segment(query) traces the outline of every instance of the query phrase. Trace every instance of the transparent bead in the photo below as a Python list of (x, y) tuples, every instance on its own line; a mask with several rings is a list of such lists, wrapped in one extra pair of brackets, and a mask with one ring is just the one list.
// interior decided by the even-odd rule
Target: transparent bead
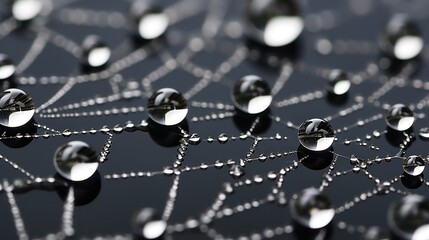
[(304, 22), (299, 13), (299, 6), (295, 1), (291, 0), (248, 0), (246, 3), (245, 15), (246, 33), (249, 37), (265, 45), (272, 47), (278, 47), (287, 45), (294, 41), (300, 35), (304, 28)]
[(424, 42), (419, 29), (415, 22), (411, 21), (407, 15), (403, 14), (395, 14), (389, 21), (385, 27), (383, 32), (381, 36), (380, 43), (381, 48), (386, 54), (394, 57), (400, 60), (406, 60), (411, 59), (415, 57), (423, 50)]
[(161, 218), (158, 214), (155, 209), (149, 208), (144, 208), (137, 213), (133, 219), (132, 223), (134, 234), (138, 237), (145, 239), (157, 239), (161, 237), (164, 233), (167, 227), (167, 223), (163, 220)]
[(0, 54), (0, 80), (8, 79), (9, 78), (14, 75), (15, 71), (16, 70), (14, 65), (10, 59), (9, 57), (4, 54)]
[(328, 149), (333, 143), (335, 136), (334, 130), (333, 129), (329, 122), (323, 119), (314, 118), (306, 121), (300, 125), (298, 133), (298, 138), (302, 146), (303, 146), (309, 150), (314, 151), (322, 151)]
[(389, 127), (395, 130), (400, 131), (404, 131), (412, 127), (413, 124), (415, 119), (413, 112), (408, 107), (403, 104), (394, 104), (389, 110), (386, 117), (386, 122)]
[(351, 85), (351, 82), (347, 73), (337, 69), (333, 69), (335, 70), (332, 70), (328, 78), (328, 81), (327, 90), (331, 93), (335, 95), (342, 95), (346, 94), (349, 90)]
[(290, 203), (290, 209), (292, 218), (297, 222), (306, 227), (313, 229), (318, 229), (324, 227), (329, 224), (335, 215), (335, 211), (329, 198), (324, 195), (318, 190), (314, 188), (308, 188), (296, 195), (294, 195)]
[(11, 9), (13, 17), (17, 20), (20, 21), (28, 21), (33, 19), (39, 15), (42, 11), (43, 7), (43, 1), (41, 0), (13, 0)]
[(253, 114), (257, 114), (262, 112), (266, 110), (270, 106), (272, 99), (270, 87), (266, 81), (260, 77), (255, 75), (247, 75), (235, 83), (233, 90), (233, 101), (235, 106), (242, 111), (246, 113)]
[(163, 88), (153, 93), (151, 97), (148, 100), (147, 106), (149, 117), (154, 121), (160, 124), (169, 126), (178, 124), (184, 120), (188, 112), (188, 108), (186, 99), (179, 92), (174, 89), (170, 88)]
[(109, 60), (111, 55), (111, 51), (107, 46), (101, 39), (100, 37), (93, 35), (88, 35), (84, 40), (82, 44), (83, 56), (83, 62), (86, 66), (93, 67), (100, 67), (106, 64)]
[(0, 98), (0, 124), (7, 127), (19, 127), (24, 125), (31, 120), (35, 112), (35, 106), (32, 98), (23, 91), (19, 89), (12, 88), (6, 90), (1, 93)]
[(423, 196), (417, 195), (407, 195), (397, 202), (391, 205), (388, 211), (388, 221), (389, 227), (394, 234), (399, 237), (403, 239), (428, 239), (429, 225), (429, 200)]
[(417, 176), (423, 173), (425, 166), (425, 162), (423, 158), (419, 156), (415, 155), (411, 155), (404, 160), (403, 164), (403, 168), (406, 173), (413, 176)]
[(87, 143), (79, 141), (72, 141), (68, 143), (63, 145), (57, 149), (54, 155), (54, 166), (57, 172), (63, 177), (69, 180), (74, 181), (82, 181), (87, 179), (91, 177), (96, 171), (98, 167), (99, 163), (98, 159), (97, 154)]
[(132, 5), (131, 10), (131, 14), (137, 27), (137, 31), (140, 37), (145, 40), (149, 40), (158, 38), (165, 33), (169, 24), (169, 19), (162, 9), (156, 6), (151, 5), (146, 1), (136, 0)]

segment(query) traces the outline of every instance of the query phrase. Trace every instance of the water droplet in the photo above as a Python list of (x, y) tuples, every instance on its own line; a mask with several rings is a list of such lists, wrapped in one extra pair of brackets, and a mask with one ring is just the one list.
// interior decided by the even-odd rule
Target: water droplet
[(406, 60), (411, 59), (417, 56), (421, 51), (423, 49), (424, 43), (422, 38), (418, 27), (407, 15), (403, 14), (395, 14), (389, 21), (386, 26), (381, 36), (380, 43), (381, 48), (387, 55), (392, 56), (398, 59), (402, 60)]
[(381, 134), (379, 131), (375, 130), (373, 132), (373, 136), (377, 138), (378, 138), (382, 135)]
[(266, 155), (262, 154), (258, 157), (259, 162), (260, 161), (263, 162), (267, 159)]
[(215, 165), (216, 168), (221, 168), (225, 165), (224, 164), (221, 160), (216, 160), (214, 165)]
[(15, 19), (19, 21), (28, 21), (33, 19), (38, 16), (41, 12), (43, 7), (43, 4), (41, 0), (14, 0), (12, 6), (12, 14)]
[(335, 70), (332, 70), (328, 78), (328, 82), (327, 89), (330, 93), (337, 95), (342, 95), (346, 94), (349, 90), (351, 85), (351, 82), (346, 72), (337, 69), (333, 69)]
[(95, 173), (97, 169), (99, 164), (96, 152), (90, 147), (87, 143), (79, 141), (72, 141), (68, 143), (63, 145), (57, 149), (54, 155), (54, 166), (57, 172), (63, 177), (69, 180), (74, 181), (81, 181), (85, 180), (89, 178)]
[(421, 128), (419, 132), (419, 136), (424, 139), (429, 139), (429, 128), (427, 127), (423, 127), (425, 128)]
[(227, 142), (228, 140), (228, 136), (224, 133), (223, 133), (219, 135), (218, 138), (219, 143), (222, 143), (223, 144)]
[(427, 239), (427, 234), (429, 230), (429, 200), (423, 196), (411, 194), (404, 197), (399, 201), (391, 205), (388, 211), (388, 221), (389, 227), (394, 234), (401, 238), (406, 239)]
[(165, 167), (163, 170), (163, 173), (166, 175), (172, 175), (174, 173), (174, 169), (172, 167), (168, 166), (169, 167)]
[(12, 88), (4, 91), (0, 96), (0, 124), (7, 127), (18, 127), (22, 126), (32, 119), (35, 112), (35, 106), (32, 98), (23, 91), (19, 89)]
[(297, 222), (301, 224), (306, 227), (314, 229), (318, 229), (324, 227), (329, 224), (335, 215), (335, 211), (329, 198), (324, 195), (318, 190), (314, 188), (304, 189), (300, 194), (294, 195), (290, 203), (290, 209), (292, 218)]
[(155, 39), (159, 37), (165, 33), (169, 24), (169, 19), (167, 15), (163, 11), (161, 8), (148, 4), (148, 1), (141, 1), (137, 0), (131, 7), (131, 14), (137, 26), (137, 31), (139, 35), (142, 39), (147, 40)]
[(263, 181), (263, 177), (262, 177), (259, 175), (255, 175), (253, 181), (256, 183), (262, 183)]
[(284, 46), (294, 41), (302, 33), (304, 26), (304, 22), (299, 13), (298, 5), (293, 0), (273, 0), (265, 1), (251, 0), (246, 2), (246, 34), (251, 38), (267, 46), (274, 47)]
[(2, 80), (10, 78), (15, 72), (15, 67), (14, 65), (8, 56), (4, 54), (0, 54), (0, 80)]
[(417, 176), (423, 173), (425, 166), (425, 162), (423, 158), (419, 156), (415, 155), (411, 155), (404, 160), (403, 164), (403, 168), (406, 173), (413, 176)]
[(197, 133), (193, 133), (190, 137), (189, 139), (189, 143), (193, 145), (197, 145), (201, 142), (201, 138), (200, 137)]
[(328, 149), (332, 144), (334, 140), (335, 136), (334, 130), (327, 120), (314, 118), (306, 121), (299, 126), (298, 137), (299, 141), (303, 146), (309, 150), (314, 151), (322, 151)]
[(269, 173), (268, 171), (267, 178), (270, 180), (275, 180), (277, 178), (277, 174), (274, 172), (270, 171)]
[(242, 111), (251, 114), (257, 114), (262, 112), (266, 110), (270, 106), (272, 99), (270, 87), (266, 81), (260, 77), (255, 75), (249, 75), (245, 76), (235, 83), (233, 90), (233, 101), (235, 106)]
[(134, 234), (139, 237), (145, 239), (157, 239), (163, 235), (167, 227), (167, 223), (162, 219), (155, 209), (149, 208), (144, 208), (137, 213), (134, 217), (132, 222), (133, 230)]
[(182, 94), (175, 90), (170, 88), (164, 88), (155, 92), (148, 100), (147, 107), (150, 118), (154, 121), (160, 124), (169, 126), (178, 124), (184, 120), (188, 112), (188, 108), (186, 100), (182, 95)]
[(394, 104), (389, 110), (386, 117), (386, 122), (389, 127), (395, 130), (400, 131), (404, 131), (408, 129), (413, 125), (415, 118), (413, 112), (406, 106), (402, 104)]
[(93, 35), (88, 35), (84, 40), (82, 44), (83, 56), (83, 60), (85, 65), (91, 67), (100, 67), (106, 64), (109, 60), (111, 55), (111, 51), (101, 39), (99, 36)]
[(235, 178), (239, 178), (243, 176), (244, 174), (245, 176), (245, 172), (243, 167), (239, 165), (234, 165), (230, 167), (229, 173), (230, 175)]

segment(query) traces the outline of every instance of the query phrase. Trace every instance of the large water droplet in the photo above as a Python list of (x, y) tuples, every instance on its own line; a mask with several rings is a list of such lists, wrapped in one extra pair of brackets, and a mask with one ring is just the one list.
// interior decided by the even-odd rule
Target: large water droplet
[(404, 160), (403, 164), (403, 168), (406, 173), (413, 176), (417, 176), (421, 174), (424, 170), (425, 166), (425, 162), (423, 158), (419, 156), (415, 155), (411, 155)]
[(329, 122), (323, 119), (314, 118), (306, 121), (299, 126), (298, 138), (302, 146), (312, 151), (322, 151), (328, 149), (332, 144), (335, 138), (335, 134), (333, 129)]
[(299, 13), (298, 5), (292, 0), (248, 0), (246, 6), (246, 13), (245, 17), (246, 23), (246, 34), (251, 38), (267, 46), (274, 47), (284, 46), (294, 41), (302, 33), (304, 26), (304, 22)]
[(106, 64), (109, 60), (111, 55), (111, 51), (101, 39), (100, 37), (93, 35), (88, 35), (84, 40), (82, 44), (83, 54), (83, 58), (84, 64), (90, 67), (100, 67)]
[(0, 96), (0, 124), (7, 127), (18, 127), (22, 126), (31, 120), (35, 112), (35, 106), (32, 98), (23, 91), (19, 89), (12, 88), (4, 91)]
[(148, 100), (147, 107), (150, 118), (154, 121), (160, 124), (169, 126), (178, 124), (184, 120), (188, 112), (188, 108), (186, 100), (179, 92), (171, 88), (163, 88), (153, 93), (153, 94)]
[(28, 21), (33, 19), (38, 16), (41, 12), (43, 7), (43, 4), (41, 0), (14, 0), (12, 4), (12, 14), (15, 19), (19, 21)]
[(407, 195), (397, 202), (391, 205), (388, 211), (388, 223), (391, 230), (394, 234), (401, 238), (414, 240), (421, 239), (428, 239), (429, 225), (429, 200), (423, 196), (417, 195)]
[(421, 51), (423, 49), (424, 43), (419, 29), (415, 22), (411, 21), (407, 15), (403, 14), (395, 14), (389, 21), (386, 26), (381, 36), (380, 45), (383, 51), (387, 54), (396, 58), (400, 60), (406, 60), (411, 59), (417, 56)]
[(0, 80), (2, 80), (10, 78), (15, 72), (15, 67), (14, 65), (8, 56), (4, 54), (0, 54)]
[(142, 1), (138, 0), (134, 2), (131, 8), (131, 13), (137, 26), (137, 30), (139, 35), (142, 39), (147, 40), (155, 39), (161, 36), (166, 31), (169, 24), (169, 20), (168, 16), (164, 13), (162, 9), (156, 6), (153, 6), (148, 3), (148, 1)]
[(134, 234), (138, 237), (145, 239), (157, 239), (163, 235), (167, 227), (167, 223), (163, 220), (162, 220), (160, 216), (155, 209), (149, 208), (144, 208), (137, 213), (133, 219), (132, 223)]
[(300, 194), (294, 195), (290, 203), (290, 209), (292, 218), (297, 222), (308, 228), (317, 229), (324, 227), (329, 224), (335, 215), (335, 211), (330, 200), (318, 190), (314, 188), (304, 189)]
[(65, 144), (57, 149), (54, 155), (54, 166), (57, 172), (63, 177), (69, 180), (74, 181), (81, 181), (85, 180), (89, 178), (95, 173), (97, 169), (99, 164), (97, 154), (87, 143), (79, 141), (72, 141), (66, 144)]
[(260, 77), (255, 75), (249, 75), (245, 76), (235, 83), (233, 90), (233, 101), (235, 106), (242, 111), (251, 114), (257, 114), (262, 112), (266, 110), (270, 106), (272, 99), (270, 87), (266, 81)]
[(351, 84), (351, 82), (346, 72), (337, 69), (333, 69), (335, 70), (332, 70), (328, 78), (328, 82), (327, 89), (330, 93), (337, 95), (343, 95), (347, 93), (350, 88)]
[(404, 131), (408, 129), (413, 125), (415, 118), (413, 112), (410, 110), (411, 109), (403, 104), (394, 104), (389, 110), (386, 117), (386, 122), (389, 127), (395, 130), (400, 131)]

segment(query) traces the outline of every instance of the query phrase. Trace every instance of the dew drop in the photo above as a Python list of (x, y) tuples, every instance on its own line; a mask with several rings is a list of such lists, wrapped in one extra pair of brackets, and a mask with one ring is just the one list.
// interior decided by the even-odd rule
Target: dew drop
[(419, 156), (415, 155), (411, 155), (406, 158), (403, 163), (403, 168), (406, 173), (413, 176), (417, 176), (423, 173), (425, 166), (425, 162), (423, 158)]
[(337, 69), (333, 69), (335, 70), (332, 70), (328, 78), (328, 81), (327, 90), (331, 93), (335, 95), (342, 95), (346, 94), (349, 90), (351, 85), (351, 82), (347, 74), (343, 71)]
[(162, 219), (155, 209), (149, 208), (144, 208), (137, 213), (134, 217), (132, 223), (133, 231), (136, 236), (145, 239), (157, 239), (163, 235), (167, 227), (167, 223)]
[(386, 122), (389, 127), (395, 130), (400, 131), (404, 131), (410, 128), (413, 124), (415, 120), (414, 114), (413, 113), (410, 109), (410, 108), (402, 104), (394, 104), (389, 110), (386, 117)]
[(186, 100), (179, 92), (171, 88), (163, 88), (153, 93), (151, 97), (148, 99), (147, 106), (149, 117), (154, 121), (162, 125), (170, 126), (178, 124), (184, 120), (188, 112), (188, 108)]
[(253, 114), (257, 114), (262, 112), (266, 110), (270, 106), (272, 99), (270, 87), (266, 81), (260, 77), (255, 75), (248, 75), (245, 76), (235, 83), (233, 90), (233, 102), (235, 106), (242, 111), (246, 113)]
[(222, 144), (226, 143), (228, 140), (228, 136), (224, 133), (223, 133), (219, 135), (218, 138), (218, 142)]
[(88, 35), (84, 40), (82, 44), (83, 56), (83, 61), (84, 65), (91, 67), (100, 67), (106, 64), (109, 60), (111, 55), (111, 51), (107, 46), (101, 39), (99, 36), (93, 35)]
[(335, 138), (335, 134), (333, 129), (329, 122), (323, 119), (314, 118), (306, 121), (299, 126), (298, 137), (301, 144), (302, 145), (309, 150), (314, 151), (322, 151), (328, 149), (332, 144)]
[(230, 167), (229, 173), (230, 175), (235, 178), (239, 178), (243, 176), (244, 174), (245, 176), (245, 172), (243, 167), (239, 165), (234, 165)]
[(4, 80), (9, 78), (14, 75), (16, 68), (15, 70), (15, 66), (12, 62), (9, 57), (4, 54), (0, 54), (0, 80)]
[(22, 126), (31, 120), (35, 112), (35, 106), (32, 98), (23, 91), (19, 89), (12, 88), (4, 91), (0, 96), (0, 124), (7, 127), (18, 127)]
[(91, 177), (96, 171), (99, 165), (98, 158), (96, 153), (87, 143), (79, 141), (72, 141), (68, 143), (63, 145), (56, 150), (53, 160), (56, 171), (63, 177), (69, 180), (74, 181), (82, 181), (87, 179)]
[(169, 19), (167, 15), (160, 7), (149, 5), (147, 1), (136, 0), (131, 7), (131, 14), (137, 27), (137, 31), (140, 37), (145, 40), (150, 40), (158, 38), (165, 33), (168, 27), (169, 23)]

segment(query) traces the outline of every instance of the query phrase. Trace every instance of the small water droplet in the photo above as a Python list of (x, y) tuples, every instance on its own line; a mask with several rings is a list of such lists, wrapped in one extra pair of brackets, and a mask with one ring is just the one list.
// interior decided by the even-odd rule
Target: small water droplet
[(235, 106), (242, 111), (246, 113), (253, 114), (257, 114), (262, 112), (266, 110), (270, 106), (272, 99), (270, 87), (266, 81), (260, 77), (255, 75), (248, 75), (245, 76), (235, 83), (233, 90), (233, 101)]
[(149, 208), (144, 208), (137, 213), (133, 219), (132, 224), (133, 230), (135, 235), (144, 239), (157, 239), (163, 235), (167, 227), (167, 223), (162, 219), (155, 209)]
[(83, 63), (85, 66), (92, 67), (100, 67), (106, 65), (109, 60), (111, 55), (111, 51), (99, 36), (94, 35), (90, 35), (86, 37), (82, 43), (83, 59)]
[(328, 82), (327, 89), (330, 93), (337, 95), (342, 95), (346, 94), (349, 90), (351, 85), (351, 82), (346, 72), (342, 71), (338, 69), (333, 69), (335, 70), (332, 70), (328, 78)]
[(224, 133), (223, 133), (219, 135), (218, 138), (218, 142), (222, 144), (226, 143), (228, 140), (228, 136)]
[(200, 137), (197, 133), (193, 133), (190, 137), (189, 139), (189, 143), (193, 145), (197, 145), (201, 142), (201, 138)]
[(169, 23), (169, 19), (167, 14), (160, 8), (156, 6), (148, 4), (147, 1), (135, 1), (131, 8), (131, 14), (137, 26), (137, 31), (140, 37), (145, 40), (149, 40), (158, 38), (165, 33), (168, 27)]
[(230, 175), (235, 178), (239, 178), (243, 176), (244, 174), (245, 176), (244, 168), (242, 166), (238, 165), (234, 165), (230, 168), (229, 173)]

